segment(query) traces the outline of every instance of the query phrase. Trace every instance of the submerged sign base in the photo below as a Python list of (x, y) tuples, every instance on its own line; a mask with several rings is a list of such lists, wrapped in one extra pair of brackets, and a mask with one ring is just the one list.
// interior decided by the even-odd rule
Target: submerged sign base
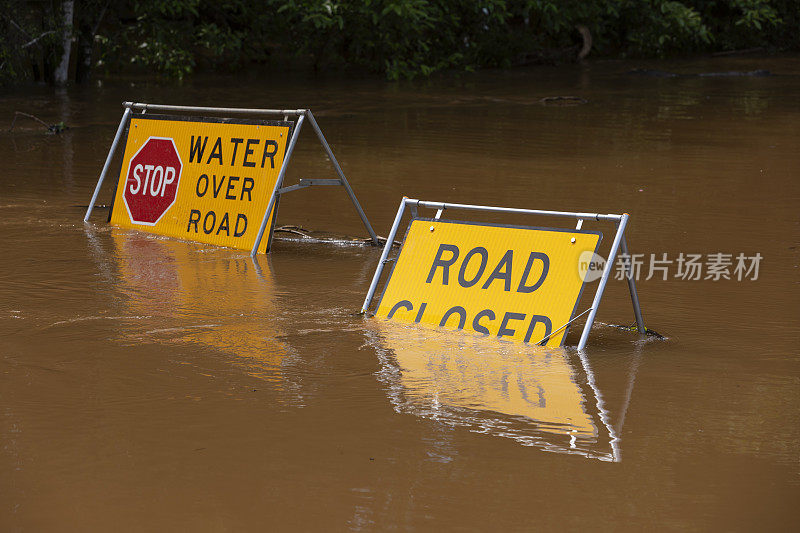
[[(561, 346), (573, 321), (588, 313), (587, 321), (577, 348), (584, 348), (618, 250), (627, 254), (624, 232), (629, 215), (545, 211), (419, 201), (403, 198), (361, 312), (367, 312), (374, 295), (406, 207), (411, 211), (412, 219), (375, 312), (378, 318), (434, 325), (549, 346)], [(576, 218), (576, 230), (511, 226), (440, 219), (445, 209), (541, 215)], [(586, 273), (580, 269), (581, 261), (596, 254), (602, 236), (600, 232), (581, 230), (584, 220), (616, 222), (617, 230), (591, 307), (577, 314)], [(633, 279), (629, 274), (628, 281), (639, 333), (646, 332)], [(437, 209), (435, 218), (422, 218), (417, 215), (418, 208)]]
[[(315, 185), (335, 185), (344, 187), (375, 246), (379, 241), (310, 110), (285, 110), (218, 108), (163, 105), (125, 102), (125, 110), (84, 219), (88, 221), (118, 145), (123, 138), (125, 147), (109, 220), (113, 225), (192, 241), (247, 250), (252, 254), (269, 252), (280, 195)], [(309, 121), (338, 176), (334, 179), (300, 180), (300, 184), (283, 187), (283, 180), (304, 120)], [(245, 119), (146, 114), (148, 110), (179, 113), (238, 114), (251, 116)], [(255, 119), (254, 116), (282, 116), (284, 120), (272, 121)]]

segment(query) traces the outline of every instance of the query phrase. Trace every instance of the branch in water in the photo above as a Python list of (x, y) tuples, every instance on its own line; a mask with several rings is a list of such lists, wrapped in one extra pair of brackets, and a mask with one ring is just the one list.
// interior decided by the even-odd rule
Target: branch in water
[(27, 117), (41, 124), (46, 127), (49, 132), (57, 134), (67, 129), (63, 122), (56, 124), (48, 124), (34, 115), (22, 112), (15, 111), (14, 118), (11, 126), (9, 132), (13, 131), (17, 120), (19, 116)]

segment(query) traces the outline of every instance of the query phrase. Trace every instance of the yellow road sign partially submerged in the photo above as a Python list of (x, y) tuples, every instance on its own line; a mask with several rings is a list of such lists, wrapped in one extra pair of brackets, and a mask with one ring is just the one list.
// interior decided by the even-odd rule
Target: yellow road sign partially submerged
[[(583, 315), (589, 314), (577, 348), (584, 347), (618, 250), (627, 255), (624, 231), (629, 216), (532, 210), (430, 202), (403, 198), (361, 312), (369, 309), (390, 250), (406, 208), (411, 210), (412, 218), (375, 312), (377, 318), (470, 331), (500, 338), (550, 346), (561, 346), (572, 323)], [(591, 307), (579, 314), (577, 308), (588, 270), (581, 268), (581, 262), (596, 255), (602, 233), (581, 229), (585, 220), (608, 220), (616, 222), (617, 230)], [(538, 228), (440, 219), (445, 209), (540, 215), (576, 218), (578, 222), (575, 229)], [(639, 331), (645, 333), (633, 277), (629, 275), (628, 282)], [(417, 208), (437, 209), (436, 217), (425, 218), (417, 216)]]
[(555, 333), (553, 328), (569, 322), (576, 308), (584, 282), (578, 268), (580, 257), (587, 251), (595, 253), (602, 235), (597, 232), (503, 226), (417, 218), (412, 220), (376, 313), (377, 317), (470, 330), (498, 337), (537, 343), (545, 340), (549, 346), (561, 346), (567, 327)]
[[(131, 118), (119, 178), (113, 203), (110, 222), (120, 227), (210, 244), (246, 250), (252, 249), (284, 159), (293, 124), (289, 122), (247, 121), (223, 121), (207, 119), (185, 119), (151, 114)], [(273, 217), (267, 214), (268, 223), (265, 234), (270, 236)], [(266, 252), (269, 242), (265, 239), (260, 243), (259, 252)]]
[[(283, 194), (309, 186), (336, 185), (345, 189), (375, 245), (379, 241), (310, 110), (284, 110), (215, 108), (127, 103), (124, 113), (84, 219), (88, 221), (120, 140), (125, 137), (123, 159), (108, 221), (117, 226), (203, 243), (248, 250), (253, 254), (269, 252), (279, 198)], [(311, 124), (338, 176), (334, 179), (301, 179), (299, 184), (283, 187), (284, 175), (305, 119)], [(237, 114), (262, 117), (279, 115), (283, 120), (216, 118), (181, 115), (152, 115), (148, 111), (181, 113)]]

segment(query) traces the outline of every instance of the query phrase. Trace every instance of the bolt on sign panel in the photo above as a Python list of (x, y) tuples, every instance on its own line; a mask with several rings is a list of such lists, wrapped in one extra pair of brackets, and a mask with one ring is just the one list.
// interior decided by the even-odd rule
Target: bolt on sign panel
[(585, 269), (581, 270), (580, 263), (586, 252), (596, 252), (602, 237), (601, 232), (510, 226), (418, 218), (412, 220), (376, 311), (376, 317), (411, 323), (419, 323), (471, 331), (517, 341), (538, 343), (552, 334), (545, 346), (562, 346), (568, 328), (561, 329), (574, 315), (583, 288)]
[[(246, 250), (252, 249), (284, 159), (293, 124), (289, 122), (144, 115), (130, 118), (119, 180), (115, 191), (110, 222), (118, 226), (193, 241)], [(273, 215), (270, 220), (259, 248), (260, 253), (267, 251)]]

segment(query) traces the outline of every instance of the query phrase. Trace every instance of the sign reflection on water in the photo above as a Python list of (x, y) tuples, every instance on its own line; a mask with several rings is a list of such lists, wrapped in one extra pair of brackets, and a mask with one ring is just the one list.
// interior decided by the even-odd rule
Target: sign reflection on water
[(200, 345), (235, 355), (239, 364), (244, 364), (251, 375), (266, 379), (276, 379), (275, 370), (280, 367), (288, 351), (286, 346), (275, 338), (281, 333), (277, 327), (274, 282), (267, 258), (232, 254), (229, 250), (215, 249), (112, 229), (111, 235), (115, 250), (111, 257), (121, 282), (119, 291), (126, 297), (125, 304), (128, 312), (141, 318), (142, 328), (122, 330), (123, 336), (136, 343), (191, 344)]
[(606, 461), (620, 461), (618, 432), (611, 426), (601, 392), (596, 386), (594, 376), (584, 355), (571, 353), (565, 350), (531, 346), (485, 338), (462, 332), (452, 332), (420, 326), (400, 324), (387, 321), (373, 321), (370, 334), (381, 355), (382, 375), (390, 386), (391, 400), (398, 411), (409, 413), (449, 425), (465, 427), (475, 432), (510, 438), (524, 445), (541, 447), (550, 451), (579, 454)]

